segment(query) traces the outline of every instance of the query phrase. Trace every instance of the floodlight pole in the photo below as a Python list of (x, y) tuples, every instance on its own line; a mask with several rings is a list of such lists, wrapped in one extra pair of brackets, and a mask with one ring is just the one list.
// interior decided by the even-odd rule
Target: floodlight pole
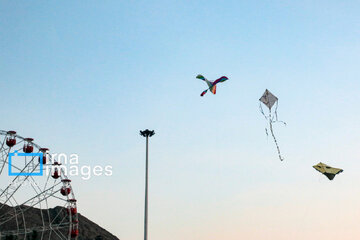
[(140, 131), (140, 135), (144, 137), (146, 137), (146, 164), (145, 183), (145, 204), (144, 223), (144, 240), (147, 240), (148, 238), (148, 143), (149, 137), (151, 137), (155, 134), (154, 130), (150, 131), (151, 130), (147, 129), (143, 131)]

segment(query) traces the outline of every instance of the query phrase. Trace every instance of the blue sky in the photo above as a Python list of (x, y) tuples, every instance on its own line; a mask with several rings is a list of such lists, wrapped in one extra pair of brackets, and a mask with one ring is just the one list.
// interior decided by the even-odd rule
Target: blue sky
[[(139, 129), (152, 128), (158, 133), (151, 139), (150, 188), (150, 237), (157, 239), (239, 239), (240, 235), (251, 239), (315, 239), (314, 230), (321, 236), (332, 240), (341, 235), (345, 239), (353, 239), (360, 234), (357, 226), (352, 224), (360, 214), (357, 170), (360, 166), (358, 145), (360, 138), (358, 105), (359, 101), (360, 6), (358, 1), (97, 1), (0, 1), (0, 87), (4, 99), (1, 108), (1, 130), (15, 129), (21, 135), (34, 137), (36, 142), (56, 152), (79, 153), (81, 165), (113, 165), (113, 177), (100, 177), (85, 181), (76, 178), (73, 183), (79, 201), (80, 211), (122, 239), (140, 239), (142, 234), (144, 175), (144, 140), (138, 134)], [(274, 128), (286, 161), (281, 163), (277, 158), (275, 146), (265, 133), (266, 122), (260, 113), (258, 100), (266, 88), (279, 97), (278, 116), (289, 124), (285, 127), (278, 125)], [(320, 161), (345, 169), (344, 173), (330, 183), (310, 167)], [(225, 74), (230, 80), (219, 85), (216, 95), (198, 96), (207, 86), (194, 77), (200, 73), (212, 80)], [(329, 209), (342, 208), (338, 216), (330, 221)]]

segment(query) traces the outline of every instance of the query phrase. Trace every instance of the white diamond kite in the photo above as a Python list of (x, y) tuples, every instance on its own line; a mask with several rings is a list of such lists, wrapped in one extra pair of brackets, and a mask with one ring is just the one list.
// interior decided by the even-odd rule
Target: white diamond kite
[[(264, 93), (260, 99), (259, 98), (260, 104), (260, 108), (261, 112), (268, 121), (269, 119), (269, 125), (270, 131), (272, 135), (277, 148), (278, 155), (280, 160), (283, 161), (284, 159), (281, 155), (280, 149), (276, 138), (273, 132), (273, 129), (272, 124), (276, 122), (281, 122), (285, 124), (286, 126), (286, 122), (278, 121), (277, 112), (278, 102), (278, 98), (274, 95), (267, 89), (266, 89)], [(269, 110), (268, 116), (267, 114), (266, 116), (262, 108), (261, 103), (263, 103)], [(272, 114), (272, 109), (275, 104), (275, 109)], [(268, 134), (267, 129), (266, 130), (266, 134)]]

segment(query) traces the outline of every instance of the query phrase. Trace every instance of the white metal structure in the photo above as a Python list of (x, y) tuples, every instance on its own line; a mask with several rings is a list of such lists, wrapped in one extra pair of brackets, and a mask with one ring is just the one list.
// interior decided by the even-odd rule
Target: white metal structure
[[(0, 240), (16, 239), (17, 240), (62, 240), (77, 239), (79, 232), (78, 228), (79, 226), (76, 201), (70, 180), (66, 177), (66, 172), (56, 160), (52, 158), (47, 149), (35, 144), (31, 138), (24, 138), (16, 134), (16, 131), (4, 131), (0, 130)], [(10, 166), (9, 163), (9, 153), (13, 153), (16, 151), (19, 153), (43, 153), (43, 159), (37, 156), (20, 156), (12, 159)], [(43, 161), (43, 174), (40, 176), (29, 175), (29, 173), (40, 173), (40, 161)], [(11, 175), (10, 176), (9, 172), (11, 166)]]

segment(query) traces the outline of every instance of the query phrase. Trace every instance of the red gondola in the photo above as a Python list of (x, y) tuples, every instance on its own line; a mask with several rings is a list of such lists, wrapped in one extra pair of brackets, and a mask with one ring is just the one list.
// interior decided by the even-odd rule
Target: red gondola
[[(40, 148), (39, 151), (43, 153), (42, 162), (44, 164), (48, 163), (47, 162), (47, 152), (50, 150), (47, 148)], [(39, 157), (39, 164), (41, 160), (41, 157)]]
[(23, 152), (26, 153), (32, 153), (34, 148), (33, 149), (33, 145), (32, 143), (33, 139), (31, 138), (25, 138), (24, 141), (25, 139), (25, 143), (23, 147)]
[(75, 199), (69, 199), (68, 202), (70, 202), (70, 206), (71, 205), (69, 209), (67, 209), (67, 213), (72, 215), (73, 216), (77, 214), (78, 213), (77, 210), (76, 204), (77, 200)]
[(76, 207), (72, 207), (71, 209), (71, 213), (72, 215), (76, 215), (77, 213), (77, 208)]
[(71, 214), (73, 216), (77, 214), (78, 212), (77, 213), (77, 208), (76, 207), (72, 207), (69, 209), (67, 209), (67, 214)]
[(52, 165), (56, 167), (53, 167), (53, 172), (52, 176), (54, 179), (58, 179), (60, 177), (61, 173), (58, 168), (58, 167), (55, 166), (60, 166), (61, 164), (55, 161)]
[(60, 191), (63, 196), (66, 196), (70, 194), (71, 192), (71, 188), (67, 187), (63, 186), (65, 187), (62, 187)]
[(79, 229), (77, 227), (73, 227), (73, 229), (71, 231), (71, 237), (74, 238), (78, 237), (79, 233)]
[(12, 146), (16, 145), (16, 137), (15, 139), (16, 132), (14, 131), (9, 131), (7, 132), (9, 136), (10, 137), (7, 137), (6, 141), (6, 145), (9, 147), (14, 147)]
[(56, 168), (53, 173), (52, 176), (54, 179), (58, 179), (60, 177), (60, 173), (58, 169)]

